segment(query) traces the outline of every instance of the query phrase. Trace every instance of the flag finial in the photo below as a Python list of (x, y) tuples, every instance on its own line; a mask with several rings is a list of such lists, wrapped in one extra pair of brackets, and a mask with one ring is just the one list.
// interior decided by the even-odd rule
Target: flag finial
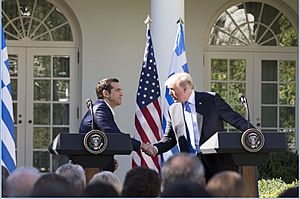
[(182, 18), (180, 17), (177, 21), (176, 23), (179, 24), (177, 23), (184, 24), (184, 22)]
[(147, 17), (144, 21), (144, 23), (147, 25), (149, 25), (152, 21), (149, 15), (149, 13)]

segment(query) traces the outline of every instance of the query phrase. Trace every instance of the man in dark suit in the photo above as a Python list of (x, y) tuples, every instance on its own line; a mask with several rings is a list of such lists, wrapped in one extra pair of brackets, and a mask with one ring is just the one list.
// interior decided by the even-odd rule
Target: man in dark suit
[[(101, 130), (106, 133), (122, 133), (118, 127), (114, 120), (114, 113), (113, 109), (118, 106), (121, 105), (123, 93), (117, 78), (107, 78), (99, 81), (96, 87), (96, 92), (98, 100), (94, 103), (93, 107), (94, 119), (94, 129)], [(91, 129), (92, 122), (92, 118), (91, 114), (88, 110), (81, 122), (79, 132), (82, 133), (88, 133)], [(103, 170), (113, 171), (117, 168), (118, 162), (112, 158), (110, 162)], [(131, 139), (133, 150), (137, 151), (146, 144), (141, 143), (141, 142), (134, 139)]]
[(217, 93), (209, 92), (198, 92), (194, 90), (194, 85), (191, 76), (187, 73), (175, 73), (165, 83), (170, 90), (170, 94), (175, 102), (168, 108), (169, 116), (169, 120), (167, 121), (166, 132), (160, 142), (153, 145), (148, 144), (144, 151), (147, 155), (154, 156), (166, 152), (174, 147), (178, 143), (181, 152), (188, 152), (199, 156), (204, 165), (207, 179), (211, 178), (216, 173), (223, 170), (237, 170), (231, 159), (225, 159), (224, 156), (216, 154), (204, 155), (201, 154), (200, 146), (206, 141), (215, 133), (219, 131), (225, 131), (223, 121), (227, 122), (239, 130), (243, 131), (254, 127), (238, 113), (233, 110)]

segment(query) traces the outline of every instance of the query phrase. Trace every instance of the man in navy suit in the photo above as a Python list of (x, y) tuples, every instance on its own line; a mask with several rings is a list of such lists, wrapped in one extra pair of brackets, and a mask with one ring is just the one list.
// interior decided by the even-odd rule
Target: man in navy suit
[[(117, 78), (107, 78), (99, 81), (96, 87), (96, 92), (98, 100), (94, 103), (93, 107), (94, 119), (94, 129), (101, 130), (106, 133), (122, 133), (118, 127), (114, 120), (114, 113), (113, 109), (118, 106), (121, 105), (123, 93)], [(79, 132), (82, 133), (88, 133), (91, 129), (92, 120), (92, 116), (88, 110), (81, 122)], [(117, 161), (112, 158), (112, 159), (109, 163), (103, 170), (114, 171), (118, 165)], [(131, 138), (132, 145), (134, 151), (137, 151), (146, 144)]]
[(243, 132), (249, 128), (253, 128), (253, 126), (244, 118), (238, 113), (233, 110), (217, 93), (209, 92), (198, 92), (194, 90), (194, 85), (191, 76), (187, 73), (175, 73), (165, 83), (170, 90), (170, 94), (175, 102), (168, 109), (170, 119), (167, 121), (166, 132), (161, 140), (157, 143), (153, 145), (148, 144), (144, 151), (146, 153), (151, 156), (164, 153), (171, 149), (178, 143), (181, 152), (188, 152), (199, 156), (204, 165), (207, 179), (211, 178), (216, 173), (223, 170), (237, 170), (237, 169), (232, 160), (228, 159), (221, 155), (216, 154), (204, 155), (201, 154), (200, 146), (206, 141), (215, 133), (219, 131), (225, 131), (223, 121), (228, 123)]

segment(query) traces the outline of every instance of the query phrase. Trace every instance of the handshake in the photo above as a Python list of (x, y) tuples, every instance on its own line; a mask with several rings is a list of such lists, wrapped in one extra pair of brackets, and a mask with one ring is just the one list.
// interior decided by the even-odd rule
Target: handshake
[(142, 151), (147, 154), (147, 155), (152, 157), (157, 155), (158, 151), (158, 149), (150, 143), (146, 143), (145, 145), (145, 143), (141, 143), (141, 147), (140, 145)]

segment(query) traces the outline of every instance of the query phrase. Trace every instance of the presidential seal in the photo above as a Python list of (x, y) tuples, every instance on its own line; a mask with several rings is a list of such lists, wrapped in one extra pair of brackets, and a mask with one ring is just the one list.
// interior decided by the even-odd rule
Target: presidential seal
[(241, 143), (242, 145), (247, 151), (252, 152), (256, 152), (260, 151), (263, 147), (265, 142), (265, 138), (263, 134), (259, 131), (257, 129), (251, 128), (249, 129), (248, 129), (244, 132), (243, 133), (241, 137)]
[(83, 143), (86, 150), (91, 153), (94, 154), (99, 154), (103, 152), (106, 148), (108, 144), (108, 139), (105, 133), (99, 130), (92, 130), (88, 132), (84, 137)]

